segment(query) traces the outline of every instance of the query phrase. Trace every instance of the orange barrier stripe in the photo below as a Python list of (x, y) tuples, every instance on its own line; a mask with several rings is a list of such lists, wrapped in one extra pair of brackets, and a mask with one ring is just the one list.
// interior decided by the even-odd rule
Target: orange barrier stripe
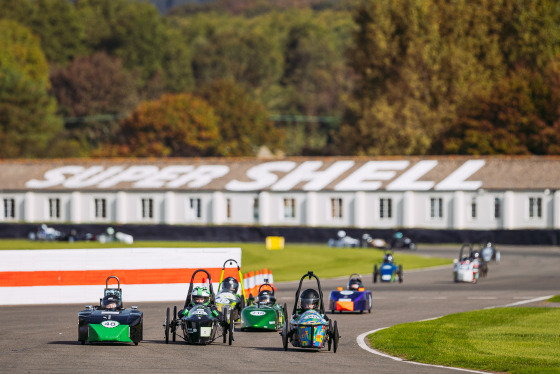
[[(40, 271), (18, 272), (0, 272), (0, 287), (56, 286), (89, 285), (104, 285), (108, 276), (113, 275), (117, 276), (120, 280), (121, 284), (157, 284), (180, 283), (188, 284), (190, 282), (192, 275), (197, 269), (184, 268), (182, 269), (139, 269), (117, 270), (91, 270), (69, 271)], [(215, 292), (217, 289), (221, 268), (207, 268), (206, 270), (210, 273), (214, 287)], [(194, 281), (198, 283), (207, 277), (205, 273), (199, 272)], [(116, 284), (116, 280), (110, 280), (109, 286), (113, 288)]]

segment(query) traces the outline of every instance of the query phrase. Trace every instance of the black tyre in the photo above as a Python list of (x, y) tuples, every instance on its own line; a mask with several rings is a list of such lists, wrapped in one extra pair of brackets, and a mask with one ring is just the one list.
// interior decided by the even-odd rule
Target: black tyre
[(168, 307), (166, 311), (165, 328), (165, 341), (167, 345), (169, 341), (170, 317), (170, 308)]
[(281, 332), (282, 340), (284, 351), (287, 351), (288, 349), (288, 328), (289, 326), (288, 319), (286, 316), (286, 322), (283, 327)]
[(223, 343), (225, 344), (227, 340), (227, 334), (229, 330), (229, 326), (227, 322), (227, 308), (223, 309), (222, 310), (222, 317), (223, 321), (222, 332)]
[(335, 320), (333, 330), (334, 330), (333, 343), (333, 352), (336, 353), (340, 336), (339, 335), (337, 324), (337, 320), (336, 322)]
[(172, 341), (175, 342), (176, 340), (176, 335), (177, 323), (176, 325), (177, 317), (177, 306), (174, 306), (173, 317), (173, 322), (171, 327), (172, 331)]
[(334, 336), (332, 325), (332, 320), (329, 320), (328, 335), (328, 343), (327, 341), (328, 347), (328, 351), (332, 351), (331, 350), (333, 339), (333, 334)]
[(368, 313), (371, 313), (372, 305), (372, 299), (371, 294), (368, 298)]
[(287, 318), (287, 305), (288, 304), (284, 303), (283, 308), (283, 323), (284, 325), (288, 323)]
[(403, 269), (402, 265), (399, 265), (398, 270), (399, 283), (402, 283), (403, 281)]
[(80, 343), (83, 345), (85, 345), (85, 340), (80, 340)]
[(234, 322), (233, 313), (230, 314), (229, 328), (229, 332), (228, 330), (229, 336), (228, 344), (231, 345), (234, 339), (233, 337), (234, 327)]
[(376, 283), (377, 281), (378, 274), (378, 270), (377, 265), (374, 265), (373, 274), (373, 283)]

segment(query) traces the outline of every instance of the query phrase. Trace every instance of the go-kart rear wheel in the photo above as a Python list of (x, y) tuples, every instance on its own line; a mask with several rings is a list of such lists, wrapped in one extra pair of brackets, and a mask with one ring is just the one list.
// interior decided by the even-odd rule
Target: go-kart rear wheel
[(328, 335), (328, 341), (327, 343), (328, 347), (328, 351), (332, 351), (331, 350), (333, 339), (333, 335), (332, 320), (329, 320)]
[(337, 321), (334, 321), (334, 325), (333, 330), (334, 330), (333, 343), (333, 352), (336, 353), (340, 336), (339, 335), (337, 324)]
[(287, 305), (288, 304), (284, 303), (283, 308), (283, 324), (287, 324), (288, 323), (287, 318)]
[(234, 323), (233, 313), (231, 313), (230, 316), (228, 334), (229, 332), (229, 337), (228, 344), (231, 345), (233, 341)]
[(169, 340), (170, 319), (170, 308), (168, 307), (166, 311), (165, 328), (165, 343), (168, 344)]
[(287, 351), (288, 349), (288, 322), (287, 319), (282, 329), (281, 336), (282, 336), (282, 340), (284, 351)]
[(372, 297), (373, 296), (369, 295), (368, 300), (368, 313), (371, 313), (372, 303)]
[(227, 308), (223, 308), (225, 309), (222, 309), (222, 316), (223, 320), (222, 333), (223, 343), (225, 344), (227, 340), (227, 334), (229, 330), (229, 327), (227, 323), (228, 319), (227, 312)]
[(378, 269), (377, 265), (374, 265), (373, 272), (373, 283), (376, 283), (377, 281), (378, 273)]
[(172, 341), (175, 342), (176, 340), (176, 333), (177, 325), (176, 327), (177, 313), (177, 306), (174, 306), (173, 317), (173, 323), (171, 328), (172, 330)]
[(398, 268), (398, 282), (401, 283), (403, 282), (403, 269), (402, 265), (399, 265)]

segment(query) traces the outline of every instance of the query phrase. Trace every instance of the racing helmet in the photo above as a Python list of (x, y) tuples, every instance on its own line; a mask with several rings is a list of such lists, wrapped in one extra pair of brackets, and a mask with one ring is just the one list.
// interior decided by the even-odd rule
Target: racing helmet
[(273, 294), (269, 291), (263, 291), (259, 293), (258, 297), (258, 301), (260, 304), (267, 305), (271, 305), (275, 303), (276, 301), (276, 299)]
[(348, 289), (351, 290), (357, 290), (361, 287), (363, 286), (361, 279), (357, 278), (351, 278), (348, 283)]
[(198, 305), (207, 305), (209, 302), (210, 297), (210, 293), (208, 289), (205, 287), (195, 287), (191, 293), (191, 300), (193, 304)]
[(316, 290), (312, 289), (307, 289), (302, 292), (300, 296), (301, 308), (305, 310), (308, 309), (317, 309), (319, 305), (319, 294)]
[(480, 257), (480, 252), (478, 251), (474, 251), (471, 256), (474, 259), (479, 259)]
[(392, 263), (393, 261), (393, 255), (391, 254), (385, 254), (384, 257), (384, 261), (387, 262)]
[(122, 307), (122, 301), (119, 296), (120, 295), (114, 294), (109, 294), (105, 295), (101, 302), (103, 309), (108, 309), (112, 310), (121, 309)]
[(239, 286), (239, 282), (233, 277), (227, 277), (222, 281), (221, 286), (221, 290), (230, 291), (236, 294)]

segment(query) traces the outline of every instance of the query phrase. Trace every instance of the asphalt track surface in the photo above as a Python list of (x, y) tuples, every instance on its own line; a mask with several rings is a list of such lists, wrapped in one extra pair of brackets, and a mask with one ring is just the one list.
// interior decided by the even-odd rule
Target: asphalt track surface
[[(513, 304), (538, 305), (543, 303), (522, 304), (529, 300), (560, 293), (560, 249), (556, 247), (527, 247), (501, 246), (501, 264), (490, 263), (488, 277), (481, 279), (477, 284), (453, 283), (451, 266), (419, 271), (404, 271), (404, 282), (400, 284), (372, 283), (371, 274), (363, 274), (367, 287), (373, 291), (373, 308), (371, 314), (335, 314), (329, 317), (338, 321), (341, 338), (337, 352), (306, 350), (290, 347), (287, 352), (283, 351), (280, 334), (273, 332), (241, 332), (236, 328), (233, 345), (222, 344), (220, 339), (208, 346), (191, 346), (181, 342), (165, 344), (163, 323), (167, 306), (182, 305), (183, 295), (178, 295), (178, 300), (165, 303), (144, 303), (137, 305), (144, 313), (144, 339), (139, 345), (79, 344), (77, 340), (77, 317), (82, 305), (0, 306), (0, 372), (7, 373), (83, 373), (191, 373), (240, 373), (244, 372), (335, 373), (457, 373), (454, 369), (414, 365), (373, 354), (359, 347), (356, 338), (365, 332), (401, 323), (432, 318), (453, 313)], [(287, 303), (290, 312), (293, 305), (297, 282), (278, 283), (278, 301)], [(420, 247), (416, 254), (452, 258), (457, 256), (459, 247)], [(326, 300), (331, 289), (346, 284), (346, 279), (321, 280)], [(399, 252), (395, 252), (395, 259), (398, 264)], [(312, 285), (312, 281), (305, 281), (304, 285)]]

